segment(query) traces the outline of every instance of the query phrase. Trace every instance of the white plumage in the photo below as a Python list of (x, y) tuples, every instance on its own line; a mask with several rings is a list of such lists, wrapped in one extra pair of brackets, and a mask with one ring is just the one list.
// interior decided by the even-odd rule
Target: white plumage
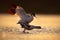
[(20, 22), (25, 22), (29, 23), (33, 20), (33, 16), (31, 15), (27, 15), (27, 14), (23, 8), (18, 6), (17, 5), (16, 11), (17, 15), (21, 18)]

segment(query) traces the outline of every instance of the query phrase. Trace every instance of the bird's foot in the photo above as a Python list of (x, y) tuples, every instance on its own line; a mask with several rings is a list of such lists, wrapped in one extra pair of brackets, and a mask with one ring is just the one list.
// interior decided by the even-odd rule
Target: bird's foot
[(22, 33), (30, 33), (28, 32), (22, 31), (24, 32)]
[(28, 33), (30, 32), (25, 32)]

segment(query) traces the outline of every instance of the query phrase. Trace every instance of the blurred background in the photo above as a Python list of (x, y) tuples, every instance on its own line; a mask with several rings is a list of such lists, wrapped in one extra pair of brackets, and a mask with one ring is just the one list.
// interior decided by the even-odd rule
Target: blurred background
[(10, 4), (13, 3), (21, 5), (26, 11), (27, 12), (31, 12), (29, 13), (33, 12), (41, 14), (60, 14), (60, 0), (0, 0), (0, 13), (7, 13), (8, 9), (10, 8)]

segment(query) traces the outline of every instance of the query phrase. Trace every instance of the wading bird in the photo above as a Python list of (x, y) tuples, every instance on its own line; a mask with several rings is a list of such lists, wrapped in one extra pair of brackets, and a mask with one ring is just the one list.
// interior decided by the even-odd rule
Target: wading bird
[(31, 13), (31, 15), (27, 15), (26, 11), (20, 6), (18, 5), (12, 5), (12, 7), (9, 12), (9, 13), (15, 15), (13, 14), (17, 14), (21, 19), (22, 20), (19, 20), (17, 24), (20, 24), (22, 28), (24, 28), (23, 32), (26, 33), (25, 31), (28, 30), (37, 29), (41, 29), (41, 27), (39, 26), (30, 25), (29, 23), (32, 22), (35, 16), (35, 13)]

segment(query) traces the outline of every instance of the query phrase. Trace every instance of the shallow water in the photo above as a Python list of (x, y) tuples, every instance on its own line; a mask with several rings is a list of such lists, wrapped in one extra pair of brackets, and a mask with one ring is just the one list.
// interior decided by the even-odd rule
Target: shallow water
[[(38, 25), (42, 27), (42, 29), (36, 29), (29, 31), (31, 33), (26, 34), (22, 33), (22, 29), (23, 30), (20, 25), (17, 24), (18, 20), (19, 22), (19, 17), (16, 15), (12, 15), (4, 14), (0, 14), (0, 40), (60, 40), (60, 15), (39, 15), (37, 14), (35, 19), (34, 17), (34, 19), (30, 24), (34, 25)], [(28, 31), (28, 30), (27, 29), (27, 31)]]

